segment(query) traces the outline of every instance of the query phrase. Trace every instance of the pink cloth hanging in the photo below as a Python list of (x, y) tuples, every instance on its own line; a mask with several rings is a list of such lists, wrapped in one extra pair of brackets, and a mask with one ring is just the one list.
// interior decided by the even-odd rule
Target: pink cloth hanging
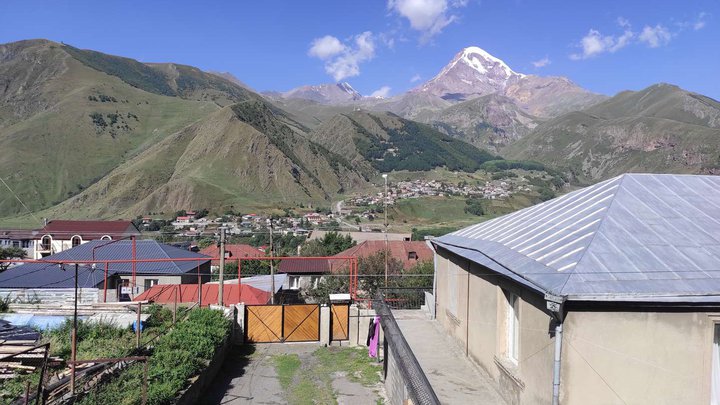
[(369, 357), (377, 358), (378, 354), (378, 350), (380, 333), (380, 319), (377, 315), (373, 320), (375, 327), (373, 336), (370, 340), (369, 349), (368, 348), (369, 353)]

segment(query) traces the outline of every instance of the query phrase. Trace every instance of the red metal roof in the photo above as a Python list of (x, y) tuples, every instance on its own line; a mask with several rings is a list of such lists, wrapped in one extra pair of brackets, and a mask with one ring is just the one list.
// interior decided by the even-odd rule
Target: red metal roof
[[(422, 261), (433, 260), (434, 253), (430, 247), (423, 241), (387, 241), (387, 249), (390, 253), (390, 257), (394, 258), (402, 262), (405, 269), (410, 268)], [(366, 241), (337, 254), (336, 256), (366, 257), (377, 253), (386, 250), (386, 241), (373, 240), (375, 241)], [(413, 251), (416, 258), (410, 258)]]
[(54, 236), (65, 236), (70, 237), (74, 235), (79, 235), (85, 240), (99, 239), (105, 235), (109, 235), (114, 239), (141, 234), (131, 221), (97, 221), (93, 220), (87, 221), (61, 220), (52, 220), (44, 227), (38, 231), (37, 238), (41, 238), (44, 234), (50, 234)]
[[(161, 304), (171, 304), (175, 302), (177, 292), (177, 303), (193, 303), (198, 301), (198, 284), (175, 284), (173, 285), (156, 285), (147, 290), (143, 293), (135, 297), (133, 301), (148, 301)], [(245, 284), (224, 284), (223, 294), (223, 298), (224, 305), (233, 305), (241, 302), (250, 305), (260, 305), (267, 304), (270, 299), (270, 293)], [(219, 284), (206, 284), (202, 284), (202, 305), (205, 306), (218, 304)]]
[[(225, 244), (226, 256), (226, 261), (232, 262), (235, 259), (246, 257), (261, 257), (266, 255), (257, 248), (246, 244)], [(220, 258), (220, 247), (214, 244), (201, 250), (199, 253), (208, 256), (215, 258)], [(219, 260), (213, 260), (211, 264), (216, 266), (219, 265)]]

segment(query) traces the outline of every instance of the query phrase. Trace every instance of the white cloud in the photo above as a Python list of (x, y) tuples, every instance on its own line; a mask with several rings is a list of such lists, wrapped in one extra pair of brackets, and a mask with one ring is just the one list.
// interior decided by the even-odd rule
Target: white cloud
[[(325, 62), (325, 71), (334, 78), (335, 81), (340, 81), (346, 78), (360, 75), (360, 63), (373, 59), (375, 55), (375, 40), (371, 32), (367, 31), (353, 37), (350, 44), (343, 44), (336, 38), (329, 35), (315, 40), (311, 44), (309, 55), (317, 57)], [(333, 39), (337, 40), (337, 44), (332, 41)], [(324, 39), (332, 38), (328, 40)]]
[[(577, 60), (588, 59), (606, 53), (613, 53), (632, 44), (643, 44), (651, 48), (657, 48), (666, 44), (685, 27), (692, 25), (687, 22), (676, 24), (680, 27), (680, 31), (672, 32), (662, 24), (657, 24), (654, 26), (645, 25), (642, 31), (638, 32), (634, 32), (629, 21), (622, 17), (618, 17), (616, 22), (623, 30), (622, 34), (606, 35), (601, 34), (598, 30), (590, 29), (587, 35), (580, 40), (578, 46), (583, 51), (569, 55), (570, 59)], [(701, 13), (697, 21), (703, 21), (705, 14)]]
[(387, 8), (401, 16), (407, 18), (412, 28), (422, 33), (421, 42), (427, 42), (429, 39), (438, 34), (448, 25), (457, 20), (457, 16), (450, 13), (450, 8), (459, 8), (467, 6), (468, 0), (452, 0), (449, 2), (446, 0), (388, 0)]
[(419, 81), (423, 78), (418, 74), (415, 74), (410, 80), (411, 83), (414, 83)]
[(706, 23), (704, 19), (707, 15), (707, 13), (705, 12), (700, 12), (697, 19), (692, 25), (694, 30), (697, 31), (705, 27)]
[(655, 27), (645, 26), (640, 34), (638, 38), (641, 43), (645, 43), (652, 48), (656, 48), (667, 44), (670, 40), (672, 36), (668, 29), (658, 23)]
[(345, 50), (345, 46), (341, 43), (339, 39), (330, 35), (326, 35), (326, 36), (313, 40), (311, 47), (308, 53), (311, 56), (317, 57), (321, 59), (326, 59), (342, 52)]
[(545, 56), (545, 57), (539, 60), (531, 62), (534, 67), (537, 68), (541, 68), (551, 64), (551, 61), (548, 56)]
[(391, 87), (387, 86), (382, 86), (381, 88), (371, 93), (370, 97), (375, 97), (386, 98), (388, 97), (390, 93)]
[(591, 29), (586, 36), (581, 39), (580, 46), (582, 49), (582, 53), (578, 54), (573, 54), (569, 57), (574, 60), (586, 59), (608, 52), (612, 53), (617, 51), (628, 45), (634, 36), (634, 32), (627, 30), (618, 37), (611, 35), (604, 36), (597, 30)]

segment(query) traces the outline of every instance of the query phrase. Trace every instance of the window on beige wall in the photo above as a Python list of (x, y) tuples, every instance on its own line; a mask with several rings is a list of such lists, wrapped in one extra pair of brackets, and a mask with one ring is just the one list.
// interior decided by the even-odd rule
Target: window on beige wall
[(519, 297), (513, 293), (505, 291), (506, 305), (505, 311), (506, 317), (505, 323), (506, 329), (506, 334), (505, 338), (506, 344), (505, 352), (508, 359), (516, 364), (518, 363), (519, 343), (519, 332), (520, 328), (519, 317)]

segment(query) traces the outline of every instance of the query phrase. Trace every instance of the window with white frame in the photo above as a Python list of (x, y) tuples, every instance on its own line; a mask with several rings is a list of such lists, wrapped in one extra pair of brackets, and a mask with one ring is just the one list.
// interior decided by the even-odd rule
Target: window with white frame
[(300, 277), (298, 276), (288, 276), (289, 283), (290, 287), (290, 289), (299, 289), (299, 281)]
[(76, 235), (71, 238), (71, 246), (74, 247), (79, 246), (82, 242), (82, 238), (78, 235)]
[(519, 317), (519, 298), (516, 294), (509, 292), (505, 292), (506, 302), (506, 354), (509, 360), (516, 364), (518, 363), (519, 343), (519, 332), (520, 328)]

